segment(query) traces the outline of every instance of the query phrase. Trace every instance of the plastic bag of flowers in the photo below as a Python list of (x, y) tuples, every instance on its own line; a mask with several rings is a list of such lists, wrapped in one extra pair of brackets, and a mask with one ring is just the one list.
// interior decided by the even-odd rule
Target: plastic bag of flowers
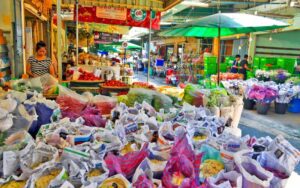
[(174, 141), (175, 137), (175, 133), (173, 129), (173, 124), (170, 122), (166, 122), (164, 123), (159, 127), (158, 136), (158, 143), (165, 145), (172, 145), (172, 144)]
[(257, 158), (257, 160), (262, 167), (268, 171), (272, 172), (274, 176), (272, 178), (270, 187), (278, 188), (283, 187), (285, 187), (289, 177), (291, 175), (288, 171), (286, 167), (281, 164), (278, 159), (273, 156), (272, 155), (271, 153), (267, 152), (261, 152), (261, 153)]
[(58, 150), (55, 148), (49, 145), (42, 143), (38, 143), (37, 145), (35, 144), (27, 145), (26, 148), (20, 151), (20, 162), (21, 168), (25, 176), (31, 174), (44, 168), (49, 165), (53, 164), (58, 158)]
[(243, 150), (237, 153), (236, 153), (234, 157), (235, 163), (239, 172), (242, 174), (243, 178), (243, 183), (242, 187), (253, 187), (266, 188), (270, 187), (271, 181), (273, 178), (273, 174), (270, 172), (266, 170), (256, 161), (248, 156), (245, 156), (248, 151), (243, 151)]
[(236, 188), (234, 187), (241, 188), (242, 186), (242, 175), (239, 173), (235, 171), (232, 171), (226, 172), (223, 170), (215, 177), (210, 177), (207, 179), (207, 183), (209, 187), (210, 188)]
[(80, 95), (73, 91), (69, 89), (62, 86), (59, 86), (60, 93), (56, 100), (56, 101), (60, 107), (63, 117), (69, 117), (71, 112), (74, 113), (75, 116), (80, 114), (84, 108), (85, 108), (89, 101), (85, 96)]
[(220, 171), (224, 169), (224, 164), (219, 151), (210, 146), (204, 143), (199, 151), (199, 152), (203, 153), (202, 161), (200, 167), (200, 179), (203, 183), (205, 179), (206, 178), (216, 176)]
[(46, 166), (30, 176), (30, 178), (27, 182), (26, 187), (29, 188), (36, 188), (55, 187), (60, 186), (67, 180), (68, 176), (68, 174), (61, 163), (54, 163)]
[(169, 159), (165, 169), (164, 170), (162, 180), (162, 185), (165, 187), (179, 187), (177, 186), (186, 187), (195, 187), (199, 186), (199, 168), (201, 161), (202, 154), (195, 155), (191, 145), (189, 145), (188, 140), (186, 134), (182, 134), (176, 137), (175, 142), (171, 151), (171, 158)]
[(194, 148), (200, 149), (203, 143), (204, 144), (211, 135), (211, 134), (210, 130), (206, 128), (200, 127), (195, 127), (192, 129), (188, 129), (188, 136), (191, 141), (193, 144)]
[(299, 150), (297, 149), (293, 146), (281, 135), (279, 135), (271, 142), (267, 149), (267, 151), (271, 153), (272, 156), (277, 158), (280, 164), (286, 168), (286, 170), (289, 174), (292, 173), (298, 163), (299, 163), (300, 159), (299, 154)]
[(34, 142), (32, 138), (28, 133), (24, 131), (20, 131), (20, 132), (15, 133), (8, 137), (5, 141), (6, 145), (1, 147), (2, 159), (1, 163), (3, 168), (1, 168), (0, 187), (8, 187), (6, 188), (15, 187), (25, 187), (26, 182), (30, 174), (23, 173), (23, 169), (21, 168), (20, 159), (21, 154), (23, 153), (22, 150), (26, 152), (28, 149), (26, 148), (30, 148)]
[(101, 95), (97, 95), (92, 98), (92, 103), (97, 107), (100, 112), (100, 113), (105, 115), (110, 114), (112, 109), (116, 107), (117, 101), (117, 100), (111, 97)]
[(223, 160), (226, 171), (230, 171), (234, 170), (235, 165), (234, 162), (234, 154), (242, 150), (247, 150), (250, 152), (253, 150), (247, 146), (247, 145), (242, 138), (239, 138), (231, 137), (223, 143), (220, 150), (220, 154), (222, 159)]
[(136, 170), (132, 179), (133, 185), (135, 187), (140, 188), (145, 187), (145, 186), (150, 188), (152, 187), (154, 188), (154, 184), (152, 181), (153, 177), (153, 173), (150, 166), (149, 160), (147, 158), (143, 160)]
[(106, 179), (101, 183), (99, 187), (103, 188), (106, 187), (117, 187), (124, 188), (131, 187), (131, 185), (129, 181), (122, 175), (121, 174), (117, 174), (117, 175), (112, 176)]
[(132, 152), (130, 152), (123, 156), (119, 156), (112, 154), (114, 153), (109, 152), (105, 158), (105, 162), (109, 171), (110, 176), (113, 175), (118, 174), (122, 174), (128, 178), (130, 178), (133, 176), (136, 169), (139, 165), (149, 154), (148, 147), (148, 143), (145, 143), (140, 151)]

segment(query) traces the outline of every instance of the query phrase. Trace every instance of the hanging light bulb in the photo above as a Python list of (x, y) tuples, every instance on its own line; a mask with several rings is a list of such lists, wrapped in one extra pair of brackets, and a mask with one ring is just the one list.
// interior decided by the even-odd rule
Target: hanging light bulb
[(269, 39), (269, 41), (272, 41), (272, 36), (270, 36)]
[(240, 46), (238, 48), (240, 51), (242, 47)]
[(249, 37), (249, 42), (252, 42), (253, 38), (252, 40), (252, 37)]

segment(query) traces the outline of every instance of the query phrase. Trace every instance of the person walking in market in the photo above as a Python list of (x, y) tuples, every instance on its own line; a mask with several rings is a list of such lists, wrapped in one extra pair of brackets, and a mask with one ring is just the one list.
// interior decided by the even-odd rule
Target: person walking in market
[(29, 57), (26, 68), (27, 72), (28, 75), (32, 78), (41, 76), (45, 74), (50, 74), (55, 77), (55, 69), (52, 62), (50, 58), (46, 56), (47, 53), (46, 46), (45, 42), (41, 41), (36, 44), (36, 52), (34, 56)]
[(239, 66), (238, 68), (240, 60), (240, 55), (236, 55), (235, 58), (235, 59), (232, 65), (230, 72), (233, 73), (238, 73), (238, 70)]
[(240, 62), (239, 73), (242, 74), (243, 74), (243, 77), (245, 81), (247, 78), (247, 71), (248, 71), (252, 70), (248, 67), (248, 55), (246, 55), (248, 54), (244, 55), (244, 59)]

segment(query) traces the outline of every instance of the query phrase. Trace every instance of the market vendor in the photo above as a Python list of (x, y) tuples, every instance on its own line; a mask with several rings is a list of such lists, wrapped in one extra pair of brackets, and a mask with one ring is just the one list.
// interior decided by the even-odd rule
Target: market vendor
[(240, 60), (240, 55), (236, 55), (235, 58), (235, 59), (232, 65), (230, 72), (233, 73), (238, 73), (238, 68)]
[(41, 41), (36, 44), (36, 52), (34, 56), (29, 57), (26, 68), (27, 70), (27, 74), (31, 77), (36, 77), (41, 76), (45, 74), (50, 74), (55, 77), (55, 70), (52, 62), (50, 58), (46, 56), (47, 53), (46, 46), (45, 42)]
[(252, 70), (248, 67), (248, 55), (246, 55), (248, 54), (244, 55), (244, 59), (241, 61), (239, 69), (239, 73), (242, 74), (243, 74), (243, 77), (245, 81), (247, 77), (247, 71), (248, 71)]

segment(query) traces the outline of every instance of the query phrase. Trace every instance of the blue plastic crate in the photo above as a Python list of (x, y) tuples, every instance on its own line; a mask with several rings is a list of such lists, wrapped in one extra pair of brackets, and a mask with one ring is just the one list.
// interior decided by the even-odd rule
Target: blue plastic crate
[(289, 106), (288, 111), (294, 113), (300, 113), (300, 99), (294, 99), (290, 102)]

